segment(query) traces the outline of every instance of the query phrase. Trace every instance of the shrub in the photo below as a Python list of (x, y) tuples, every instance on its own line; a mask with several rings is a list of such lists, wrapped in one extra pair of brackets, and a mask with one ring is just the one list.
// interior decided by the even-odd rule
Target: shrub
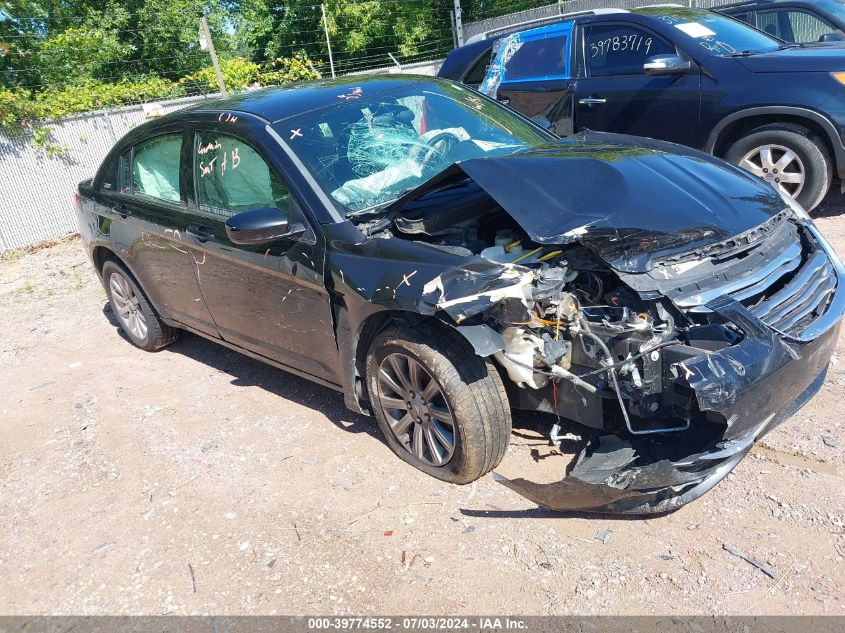
[[(227, 90), (235, 92), (242, 90), (257, 80), (259, 72), (259, 65), (241, 57), (220, 59), (221, 72)], [(203, 93), (209, 91), (219, 91), (216, 76), (212, 65), (180, 79), (179, 84), (190, 94)]]
[[(0, 128), (7, 132), (37, 129), (42, 123), (68, 115), (138, 103), (174, 98), (218, 89), (216, 79), (212, 66), (184, 77), (176, 82), (153, 75), (107, 83), (90, 78), (55, 88), (51, 88), (35, 93), (25, 89), (0, 89)], [(322, 77), (304, 53), (299, 53), (289, 58), (280, 58), (265, 64), (263, 68), (247, 59), (238, 57), (221, 60), (221, 69), (227, 89), (234, 92), (241, 90), (256, 82), (266, 85), (276, 85)]]
[(277, 85), (294, 82), (321, 78), (320, 73), (316, 70), (308, 57), (303, 53), (297, 53), (290, 58), (278, 58), (267, 63), (258, 76), (258, 81), (263, 85)]
[(36, 117), (30, 91), (23, 89), (16, 89), (10, 90), (0, 88), (0, 129), (10, 129), (30, 127), (33, 121)]
[(67, 86), (57, 89), (49, 89), (37, 94), (34, 99), (36, 118), (50, 120), (72, 114), (153, 100), (178, 97), (184, 95), (184, 90), (174, 82), (158, 77), (142, 77), (134, 80), (125, 79), (115, 83), (104, 83), (93, 80), (86, 81), (77, 85)]

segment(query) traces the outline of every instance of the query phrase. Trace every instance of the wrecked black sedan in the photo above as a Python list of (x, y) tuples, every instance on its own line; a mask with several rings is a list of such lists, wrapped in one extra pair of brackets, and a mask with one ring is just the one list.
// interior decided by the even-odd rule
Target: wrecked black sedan
[(80, 184), (78, 212), (81, 232), (121, 328), (135, 346), (159, 350), (185, 329), (340, 391), (351, 410), (374, 414), (391, 449), (407, 462), (441, 480), (467, 484), (498, 465), (509, 443), (512, 408), (548, 412), (550, 439), (560, 441), (560, 418), (581, 424), (591, 439), (558, 484), (501, 481), (535, 502), (553, 509), (638, 513), (669, 511), (705, 493), (732, 469), (760, 436), (788, 417), (821, 387), (845, 307), (841, 264), (805, 212), (747, 173), (699, 152), (656, 141), (588, 132), (562, 140), (480, 94), (444, 79), (396, 76), (333, 80), (246, 93), (163, 117), (131, 132), (113, 148), (94, 179)]

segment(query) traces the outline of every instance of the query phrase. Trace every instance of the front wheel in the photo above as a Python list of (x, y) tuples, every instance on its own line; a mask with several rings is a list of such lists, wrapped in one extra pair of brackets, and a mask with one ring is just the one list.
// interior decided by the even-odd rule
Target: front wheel
[(458, 339), (423, 323), (416, 328), (392, 327), (377, 335), (370, 348), (367, 359), (367, 384), (372, 408), (389, 447), (403, 460), (434, 477), (449, 482), (463, 484), (476, 480), (497, 466), (504, 456), (510, 438), (511, 416), (506, 393), (500, 377), (492, 363), (479, 357)]
[(807, 129), (796, 125), (776, 124), (758, 128), (736, 142), (728, 149), (725, 159), (765, 180), (781, 193), (796, 201), (807, 210), (811, 210), (817, 206), (828, 192), (832, 181), (832, 162), (825, 144)]

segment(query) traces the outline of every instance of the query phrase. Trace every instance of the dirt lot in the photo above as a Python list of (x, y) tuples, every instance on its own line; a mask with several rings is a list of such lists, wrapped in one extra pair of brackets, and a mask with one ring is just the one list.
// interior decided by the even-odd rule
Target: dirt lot
[[(423, 475), (392, 456), (371, 420), (345, 411), (340, 395), (187, 334), (162, 353), (148, 354), (134, 348), (118, 334), (101, 289), (78, 241), (72, 240), (49, 248), (0, 260), (0, 420), (0, 614), (170, 614), (356, 613), (361, 614), (845, 614), (845, 414), (845, 341), (821, 393), (794, 418), (768, 436), (728, 478), (702, 499), (670, 515), (648, 520), (559, 515), (542, 510), (487, 477), (467, 487), (447, 485)], [(548, 418), (520, 415), (501, 473), (540, 478), (562, 474), (570, 456), (553, 455), (539, 431), (548, 427)], [(821, 229), (845, 257), (845, 220), (838, 195), (817, 214)], [(722, 547), (736, 546), (774, 569), (774, 579)]]

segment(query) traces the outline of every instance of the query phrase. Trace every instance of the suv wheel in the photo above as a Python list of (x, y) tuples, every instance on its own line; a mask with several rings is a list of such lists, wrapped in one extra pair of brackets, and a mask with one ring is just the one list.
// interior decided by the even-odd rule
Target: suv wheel
[(131, 274), (121, 262), (110, 259), (103, 265), (102, 276), (110, 306), (119, 323), (121, 329), (135, 346), (148, 351), (156, 351), (172, 343), (178, 336), (179, 331), (163, 323)]
[(807, 129), (796, 125), (776, 124), (758, 128), (734, 143), (727, 151), (726, 159), (765, 180), (782, 193), (794, 199), (806, 209), (811, 210), (820, 203), (830, 187), (832, 179), (832, 162), (824, 143)]
[(370, 348), (367, 359), (367, 385), (373, 410), (389, 447), (403, 460), (432, 476), (445, 481), (462, 484), (476, 480), (497, 466), (504, 456), (510, 438), (511, 415), (503, 383), (493, 363), (479, 357), (460, 341), (424, 324), (414, 328), (391, 327), (377, 335)]

